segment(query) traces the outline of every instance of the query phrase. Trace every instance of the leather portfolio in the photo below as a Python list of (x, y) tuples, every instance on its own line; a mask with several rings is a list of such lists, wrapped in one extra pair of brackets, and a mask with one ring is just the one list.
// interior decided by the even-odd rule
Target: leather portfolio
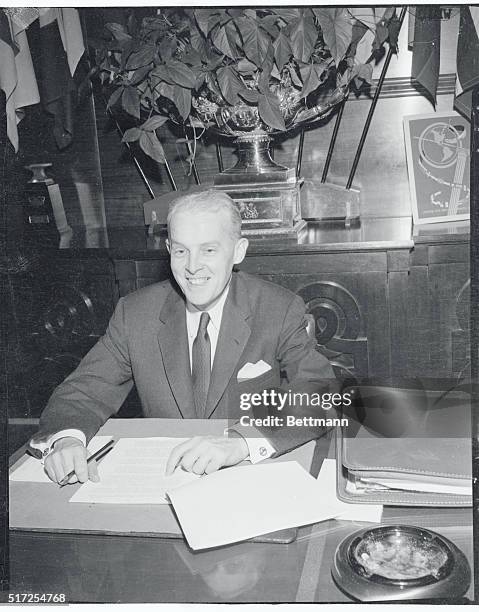
[(348, 416), (348, 426), (338, 428), (336, 434), (337, 490), (338, 498), (346, 502), (392, 505), (425, 506), (450, 506), (455, 507), (472, 505), (471, 399), (469, 394), (462, 391), (426, 391), (422, 389), (404, 389), (381, 387), (361, 387), (352, 390), (353, 403), (343, 416)]

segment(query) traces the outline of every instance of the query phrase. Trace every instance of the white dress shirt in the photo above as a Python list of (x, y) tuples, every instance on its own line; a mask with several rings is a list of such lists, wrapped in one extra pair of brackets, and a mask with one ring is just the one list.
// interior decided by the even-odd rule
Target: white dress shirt
[[(229, 289), (229, 284), (223, 292), (219, 300), (211, 308), (206, 310), (210, 317), (207, 330), (210, 339), (211, 351), (211, 361), (210, 368), (212, 368), (220, 331), (223, 311)], [(274, 447), (265, 439), (259, 436), (256, 437), (244, 438), (247, 444), (249, 452), (248, 458), (253, 464), (271, 456), (275, 451)], [(71, 437), (76, 438), (86, 445), (86, 439), (85, 435), (81, 430), (73, 429), (69, 429), (60, 431), (52, 435), (45, 442), (29, 443), (34, 448), (40, 450), (44, 459), (52, 449), (54, 443), (58, 440), (65, 437)], [(192, 351), (193, 343), (196, 337), (202, 312), (187, 301), (186, 306), (186, 320), (190, 365), (190, 369), (192, 366)], [(227, 436), (229, 430), (234, 431), (234, 427), (224, 430), (224, 435)]]

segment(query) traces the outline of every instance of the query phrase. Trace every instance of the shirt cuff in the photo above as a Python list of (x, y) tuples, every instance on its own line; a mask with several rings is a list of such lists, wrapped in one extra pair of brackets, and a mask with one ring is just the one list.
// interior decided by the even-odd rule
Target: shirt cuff
[(35, 451), (34, 455), (43, 461), (48, 455), (50, 453), (55, 442), (61, 438), (70, 437), (78, 439), (86, 447), (86, 436), (81, 430), (73, 429), (68, 429), (57, 432), (44, 440), (36, 442), (32, 440), (29, 443), (29, 447)]
[[(253, 464), (257, 463), (272, 456), (277, 450), (271, 445), (267, 439), (260, 436), (258, 432), (258, 437), (246, 437), (241, 434), (233, 427), (232, 427), (225, 430), (224, 434), (227, 435), (229, 431), (233, 431), (243, 437), (247, 445), (249, 453), (247, 459)], [(254, 427), (251, 427), (252, 430), (257, 431)]]

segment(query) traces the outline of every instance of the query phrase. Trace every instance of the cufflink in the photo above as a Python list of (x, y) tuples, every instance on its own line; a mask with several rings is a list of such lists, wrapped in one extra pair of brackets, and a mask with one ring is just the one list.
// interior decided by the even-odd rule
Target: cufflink
[(51, 451), (51, 447), (46, 447), (43, 451), (37, 448), (35, 448), (30, 445), (28, 447), (28, 452), (35, 458), (39, 460), (40, 460), (43, 465), (43, 463), (45, 459)]
[(50, 453), (52, 451), (52, 447), (48, 447), (42, 451), (41, 464), (44, 465), (44, 462), (46, 458)]
[(264, 457), (267, 453), (267, 449), (263, 446), (259, 448), (259, 454)]

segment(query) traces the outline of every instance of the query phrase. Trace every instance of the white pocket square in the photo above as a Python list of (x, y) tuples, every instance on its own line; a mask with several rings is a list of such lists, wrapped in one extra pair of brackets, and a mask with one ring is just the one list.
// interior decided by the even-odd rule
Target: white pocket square
[(253, 363), (246, 363), (239, 371), (237, 376), (238, 380), (246, 380), (250, 379), (255, 378), (271, 370), (271, 366), (262, 360), (257, 361), (259, 362)]

